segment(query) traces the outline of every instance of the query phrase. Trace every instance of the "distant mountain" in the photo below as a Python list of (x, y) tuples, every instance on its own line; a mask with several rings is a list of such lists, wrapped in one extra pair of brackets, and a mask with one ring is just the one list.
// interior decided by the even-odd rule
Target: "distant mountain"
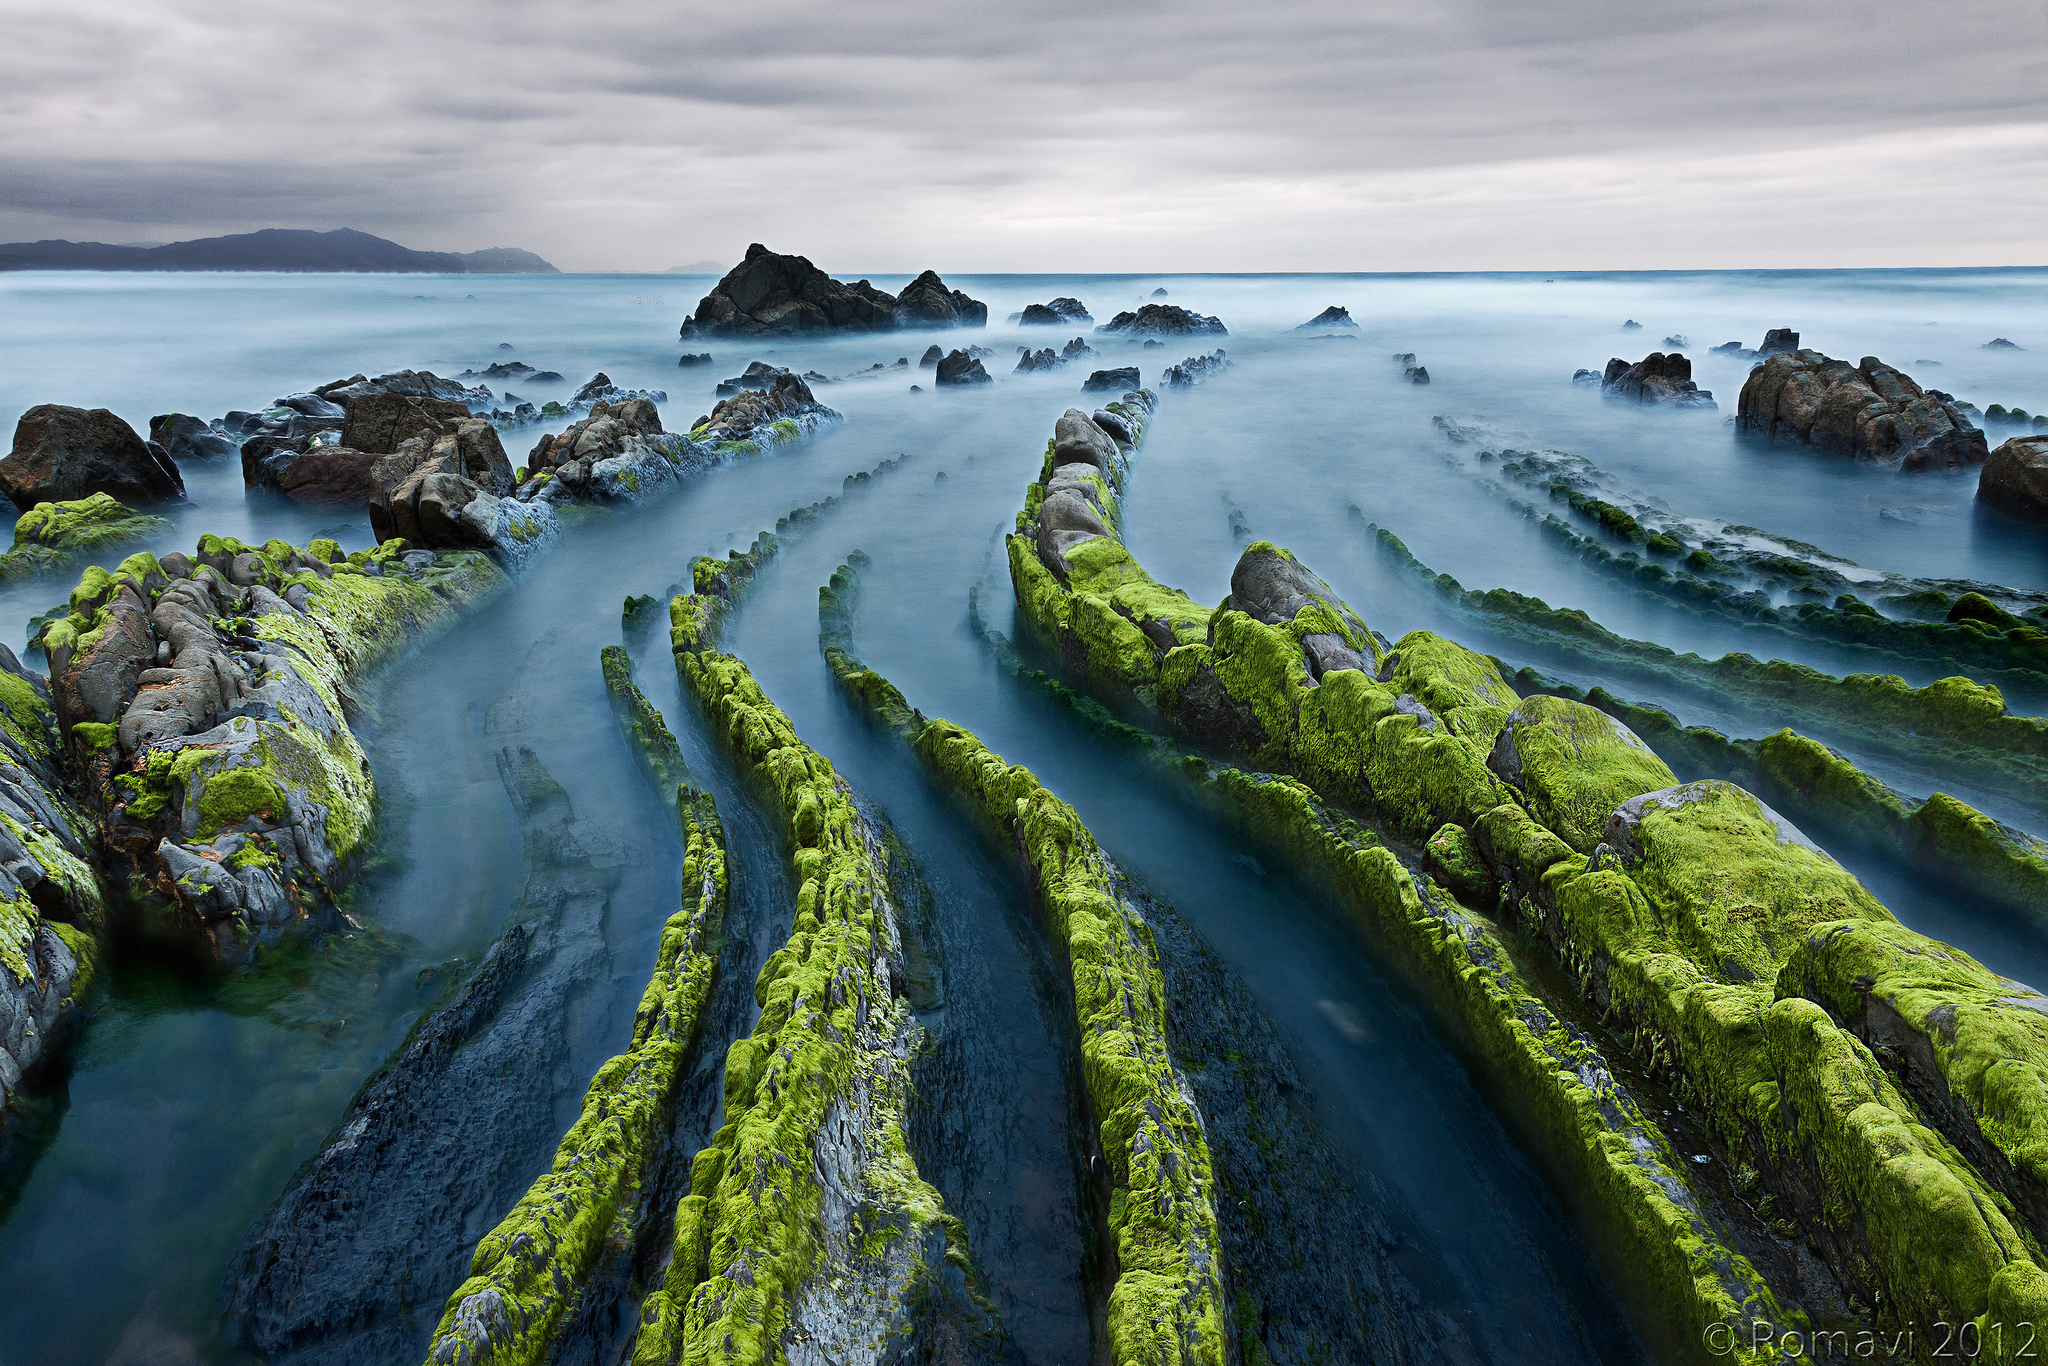
[(531, 252), (515, 248), (493, 248), (471, 253), (418, 252), (366, 233), (344, 228), (328, 232), (278, 229), (144, 247), (48, 240), (32, 243), (0, 244), (0, 270), (258, 271), (442, 273), (559, 273), (558, 269)]
[(723, 276), (728, 268), (716, 261), (704, 260), (695, 263), (668, 268), (664, 273), (677, 274)]

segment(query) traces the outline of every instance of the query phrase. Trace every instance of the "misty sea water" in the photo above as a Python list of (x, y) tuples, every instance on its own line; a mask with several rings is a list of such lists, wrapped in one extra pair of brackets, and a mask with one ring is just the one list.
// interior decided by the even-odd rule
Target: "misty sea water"
[[(1396, 1236), (1392, 1256), (1466, 1361), (1634, 1361), (1652, 1355), (1544, 1163), (1364, 937), (1287, 870), (1264, 866), (1054, 706), (1005, 680), (967, 621), (972, 587), (997, 628), (1015, 637), (1001, 543), (1062, 413), (1087, 367), (1013, 377), (1014, 350), (1089, 335), (1103, 367), (1136, 364), (1152, 386), (1165, 366), (1221, 345), (1232, 365), (1194, 390), (1166, 393), (1127, 490), (1126, 540), (1156, 578), (1214, 603), (1249, 539), (1290, 546), (1389, 640), (1423, 626), (1583, 684), (1607, 681), (1486, 639), (1385, 559), (1365, 523), (1391, 528), (1432, 569), (1584, 610), (1617, 633), (1712, 657), (1736, 649), (1844, 674), (1869, 668), (1851, 650), (1761, 636), (1634, 591), (1562, 552), (1496, 492), (1433, 419), (1477, 424), (1503, 445), (1583, 455), (1619, 490), (1799, 541), (1876, 570), (2048, 590), (2048, 535), (1980, 508), (1974, 475), (1915, 474), (1739, 436), (1731, 421), (1747, 365), (1706, 349), (1787, 326), (1833, 357), (1873, 356), (1977, 406), (2048, 408), (2048, 270), (1531, 275), (952, 276), (946, 282), (989, 304), (988, 331), (679, 344), (675, 328), (712, 281), (679, 276), (0, 275), (0, 419), (44, 402), (110, 408), (142, 432), (154, 413), (223, 414), (357, 373), (413, 368), (448, 376), (510, 358), (563, 374), (562, 386), (511, 391), (538, 404), (602, 372), (623, 387), (662, 389), (671, 431), (710, 410), (714, 383), (757, 360), (834, 377), (815, 392), (847, 420), (799, 448), (722, 468), (639, 504), (581, 511), (511, 589), (382, 671), (365, 688), (362, 734), (386, 806), (379, 849), (350, 906), (365, 933), (315, 952), (287, 952), (224, 984), (122, 963), (0, 1176), (0, 1366), (239, 1360), (218, 1332), (219, 1288), (238, 1243), (439, 991), (521, 911), (521, 834), (496, 766), (507, 746), (533, 749), (617, 864), (597, 970), (563, 1017), (562, 1063), (531, 1081), (567, 1127), (595, 1067), (625, 1041), (682, 866), (671, 814), (640, 779), (606, 703), (596, 653), (619, 640), (623, 597), (674, 592), (697, 554), (721, 554), (887, 458), (911, 456), (790, 544), (727, 627), (726, 639), (801, 732), (897, 825), (990, 977), (991, 1014), (1031, 1010), (1028, 898), (837, 692), (817, 652), (817, 588), (855, 548), (871, 556), (857, 632), (862, 655), (927, 714), (957, 719), (1074, 804), (1109, 852), (1203, 936), (1271, 1018), (1313, 1094), (1316, 1117)], [(1033, 1239), (1053, 1239), (1026, 1193), (1052, 1181), (1045, 1115), (1065, 1103), (1065, 1079), (1022, 1029), (989, 1047), (1020, 1076), (1016, 1106), (961, 1184), (973, 1236), (1006, 1246), (996, 1299), (1032, 1362), (1086, 1361), (1076, 1286), (1027, 1272)], [(154, 551), (189, 550), (200, 533), (370, 544), (368, 518), (244, 492), (238, 465), (185, 466), (189, 498)], [(2045, 932), (1846, 853), (1841, 856), (1903, 920), (2034, 986), (2048, 984)], [(1000, 321), (1029, 303), (1073, 295), (1102, 323), (1160, 289), (1231, 332), (1148, 348), (1076, 328), (1019, 329)], [(1654, 351), (1678, 334), (1714, 409), (1638, 409), (1571, 383), (1572, 371)], [(660, 633), (633, 646), (641, 682), (722, 804), (746, 804), (675, 680)], [(0, 585), (0, 639), (24, 652), (30, 618), (64, 599), (76, 571)], [(992, 346), (990, 386), (937, 390), (917, 358), (929, 344)], [(1761, 736), (1777, 721), (1637, 688), (1690, 723)], [(2024, 829), (2048, 831), (2048, 793), (1983, 804)], [(1347, 306), (1359, 331), (1334, 341), (1292, 330), (1330, 304)], [(1914, 796), (1932, 784), (1898, 763), (1851, 754)], [(1412, 386), (1390, 356), (1411, 351), (1432, 379)], [(423, 1291), (417, 1345), (422, 1353), (441, 1299)], [(514, 465), (545, 430), (506, 435)], [(552, 1158), (552, 1141), (523, 1157), (529, 1178)], [(714, 365), (679, 369), (682, 349), (713, 352)]]

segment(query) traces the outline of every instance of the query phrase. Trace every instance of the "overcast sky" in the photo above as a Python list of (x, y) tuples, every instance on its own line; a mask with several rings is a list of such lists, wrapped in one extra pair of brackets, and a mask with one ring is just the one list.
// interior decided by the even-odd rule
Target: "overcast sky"
[(1725, 0), (1659, 5), (1620, 0), (1258, 4), (1227, 0), (945, 5), (928, 0), (774, 0), (751, 4), (479, 0), (0, 0), (10, 59), (0, 90), (0, 240), (160, 241), (269, 227), (357, 227), (425, 250), (525, 246), (567, 270), (648, 269), (737, 256), (755, 239), (840, 272), (1314, 270), (2048, 264), (2048, 0)]

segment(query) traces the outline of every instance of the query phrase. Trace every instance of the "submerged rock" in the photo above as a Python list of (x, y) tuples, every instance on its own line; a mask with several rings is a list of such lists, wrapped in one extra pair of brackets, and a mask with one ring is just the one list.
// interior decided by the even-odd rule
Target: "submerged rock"
[(767, 389), (777, 375), (787, 373), (786, 369), (757, 360), (749, 363), (746, 369), (738, 376), (719, 382), (714, 392), (718, 396), (728, 396), (739, 392), (744, 389)]
[(1217, 317), (1200, 315), (1176, 305), (1146, 304), (1135, 312), (1120, 312), (1109, 323), (1096, 327), (1097, 335), (1159, 336), (1174, 335), (1227, 335), (1227, 330)]
[(1787, 328), (1769, 329), (1755, 354), (1760, 358), (1766, 358), (1778, 354), (1796, 352), (1800, 349), (1800, 334), (1795, 330)]
[(2023, 350), (2017, 344), (2004, 337), (1997, 337), (1984, 344), (1983, 349), (2012, 350)]
[(1603, 392), (1613, 398), (1682, 407), (1715, 407), (1711, 392), (1700, 390), (1691, 378), (1691, 363), (1684, 355), (1654, 352), (1632, 365), (1621, 358), (1610, 359), (1601, 382)]
[(925, 328), (986, 327), (988, 314), (987, 305), (972, 299), (962, 291), (948, 288), (936, 272), (927, 270), (910, 283), (895, 299), (892, 310), (893, 323), (898, 329)]
[(159, 446), (174, 463), (185, 460), (204, 460), (234, 455), (237, 443), (203, 420), (186, 414), (166, 414), (150, 418), (150, 441)]
[(2003, 513), (2032, 520), (2048, 521), (2048, 435), (2010, 438), (1989, 454), (1980, 473), (1976, 500)]
[(73, 501), (104, 492), (124, 504), (137, 505), (183, 500), (186, 491), (176, 466), (160, 446), (144, 442), (126, 422), (107, 409), (89, 410), (45, 403), (29, 409), (18, 422), (11, 451), (0, 463), (0, 489), (24, 512), (38, 503)]
[(1739, 397), (1738, 427), (1772, 439), (1802, 442), (1823, 450), (1896, 464), (1906, 469), (1957, 468), (1982, 463), (1987, 455), (1986, 438), (1946, 393), (1927, 389), (1873, 357), (1865, 357), (1857, 366), (1806, 349), (1774, 355), (1751, 372)]
[(894, 329), (896, 298), (862, 280), (852, 285), (835, 280), (801, 256), (776, 255), (757, 243), (749, 246), (744, 260), (725, 275), (680, 329), (683, 340), (712, 336), (789, 336), (832, 331), (881, 332)]
[(686, 353), (679, 357), (678, 366), (685, 368), (707, 365), (713, 363), (713, 355), (707, 352), (693, 354)]
[(1319, 331), (1335, 328), (1358, 330), (1358, 325), (1351, 317), (1346, 307), (1332, 305), (1309, 321), (1296, 327), (1296, 332)]
[(972, 356), (964, 351), (954, 350), (937, 363), (935, 381), (939, 385), (974, 385), (992, 383), (992, 377), (988, 375), (980, 359)]
[(1168, 368), (1160, 378), (1164, 388), (1191, 388), (1204, 379), (1228, 367), (1229, 363), (1223, 350), (1219, 348), (1211, 354), (1191, 357), (1176, 365)]
[(1093, 321), (1093, 317), (1078, 299), (1062, 296), (1044, 304), (1029, 304), (1019, 313), (1010, 315), (1008, 322), (1025, 326), (1061, 326), (1071, 323), (1087, 323)]
[(930, 368), (936, 366), (945, 354), (943, 348), (933, 343), (921, 357), (919, 363), (920, 368)]

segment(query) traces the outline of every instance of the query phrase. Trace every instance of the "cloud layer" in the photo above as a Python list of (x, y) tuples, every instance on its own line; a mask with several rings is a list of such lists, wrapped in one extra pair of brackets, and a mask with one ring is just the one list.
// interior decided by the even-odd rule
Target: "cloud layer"
[(2048, 259), (2048, 12), (2038, 3), (1735, 0), (1663, 9), (1599, 0), (1564, 7), (1458, 0), (1259, 7), (1209, 0), (975, 6), (775, 0), (750, 7), (604, 4), (264, 0), (5, 0), (0, 13), (17, 56), (0, 91), (0, 239), (163, 240), (270, 226), (362, 228), (426, 250), (523, 245), (570, 269), (655, 269), (708, 257), (731, 261), (753, 239), (841, 271), (1308, 270), (2038, 264)]

